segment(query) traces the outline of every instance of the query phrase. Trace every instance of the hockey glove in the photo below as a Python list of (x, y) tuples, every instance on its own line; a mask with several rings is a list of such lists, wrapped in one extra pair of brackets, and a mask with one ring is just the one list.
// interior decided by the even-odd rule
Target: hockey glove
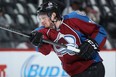
[(98, 45), (96, 41), (92, 39), (87, 39), (86, 41), (79, 46), (80, 51), (79, 56), (87, 60), (92, 59), (93, 58), (95, 53), (98, 53), (99, 49), (98, 50)]
[(29, 39), (32, 44), (36, 46), (40, 46), (42, 43), (42, 38), (43, 40), (42, 36), (43, 34), (39, 32), (35, 31), (30, 34), (30, 38)]

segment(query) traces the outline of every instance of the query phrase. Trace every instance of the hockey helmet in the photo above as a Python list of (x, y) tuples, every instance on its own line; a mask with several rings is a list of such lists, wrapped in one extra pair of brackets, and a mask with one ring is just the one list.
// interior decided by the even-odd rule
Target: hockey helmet
[(61, 10), (58, 9), (58, 5), (56, 3), (52, 2), (49, 1), (49, 2), (44, 3), (39, 6), (37, 10), (37, 14), (39, 15), (43, 14), (47, 14), (51, 19), (51, 15), (54, 11), (56, 14), (57, 19), (61, 19), (61, 16), (59, 11)]

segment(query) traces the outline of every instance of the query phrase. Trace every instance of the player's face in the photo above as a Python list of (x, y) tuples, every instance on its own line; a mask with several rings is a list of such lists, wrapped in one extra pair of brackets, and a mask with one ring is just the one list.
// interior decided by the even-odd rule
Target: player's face
[(44, 27), (49, 28), (53, 26), (53, 25), (50, 19), (47, 15), (39, 15), (38, 17), (43, 26), (46, 26)]

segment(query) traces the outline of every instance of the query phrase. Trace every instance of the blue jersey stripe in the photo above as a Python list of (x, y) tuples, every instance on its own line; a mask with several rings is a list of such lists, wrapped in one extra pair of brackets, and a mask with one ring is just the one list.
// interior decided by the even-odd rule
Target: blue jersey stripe
[[(79, 13), (75, 11), (76, 12), (72, 12), (64, 16), (64, 20), (67, 19), (73, 18), (77, 18), (86, 22), (90, 22), (91, 20), (88, 16), (84, 15), (77, 14)], [(93, 22), (93, 21), (92, 20), (92, 22)]]
[(107, 34), (103, 27), (100, 27), (99, 32), (95, 38), (95, 40), (96, 40), (98, 44), (100, 44), (106, 36)]
[(102, 61), (102, 60), (99, 55), (99, 53), (97, 53), (93, 55), (93, 58), (94, 62), (98, 62)]
[(46, 27), (43, 26), (41, 26), (37, 28), (33, 31), (37, 31), (42, 29)]

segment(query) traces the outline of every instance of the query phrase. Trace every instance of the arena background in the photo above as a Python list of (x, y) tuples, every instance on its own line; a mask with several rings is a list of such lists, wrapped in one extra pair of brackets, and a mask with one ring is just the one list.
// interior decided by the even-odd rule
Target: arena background
[[(0, 30), (0, 77), (69, 77), (63, 69), (62, 69), (60, 60), (57, 57), (54, 53), (55, 52), (52, 52), (47, 56), (42, 55), (41, 53), (37, 52), (35, 47), (29, 42), (28, 38), (23, 37), (13, 33), (5, 31), (1, 29)], [(115, 36), (116, 30), (116, 0), (50, 0), (58, 3), (60, 9), (61, 9), (60, 13), (63, 15), (64, 15), (72, 11), (80, 10), (81, 11), (85, 13), (89, 16), (97, 23), (98, 23), (105, 28), (108, 34), (108, 38), (104, 47), (101, 51), (100, 54), (104, 60), (103, 62), (105, 66), (106, 72), (106, 73), (105, 77), (116, 77), (116, 34)], [(25, 33), (30, 33), (32, 30), (41, 25), (42, 24), (37, 21), (36, 12), (37, 6), (44, 2), (49, 1), (47, 0), (0, 0), (0, 26), (5, 26), (3, 27), (11, 28), (20, 32)]]

